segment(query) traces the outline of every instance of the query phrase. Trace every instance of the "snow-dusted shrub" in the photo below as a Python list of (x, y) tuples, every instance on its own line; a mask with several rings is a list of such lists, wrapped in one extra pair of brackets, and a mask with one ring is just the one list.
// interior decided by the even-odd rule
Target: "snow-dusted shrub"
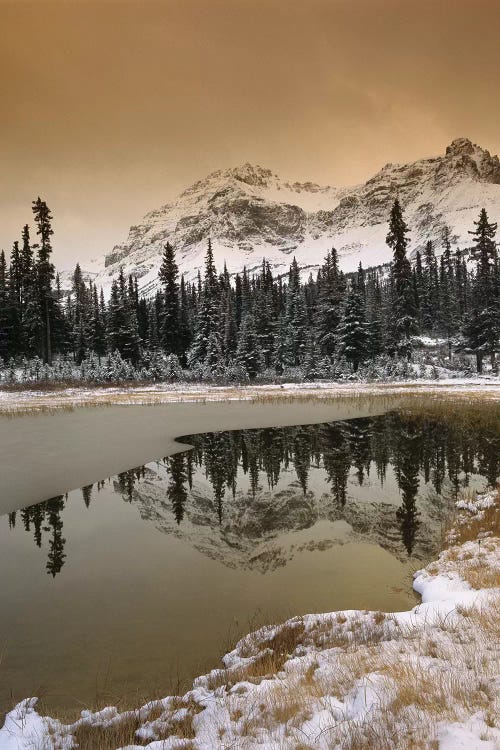
[(70, 380), (73, 376), (73, 369), (71, 361), (65, 358), (60, 364), (60, 374), (61, 380), (65, 381), (66, 380)]
[(316, 360), (313, 357), (305, 359), (303, 367), (304, 375), (305, 380), (310, 381), (317, 380), (320, 376), (320, 369)]
[(184, 372), (186, 381), (189, 382), (203, 382), (204, 370), (203, 366), (199, 363), (197, 363), (190, 368)]
[(29, 380), (34, 381), (41, 379), (41, 375), (43, 364), (42, 360), (38, 356), (28, 361), (28, 368), (27, 372)]
[(16, 373), (15, 362), (13, 358), (11, 358), (6, 369), (5, 374), (5, 382), (9, 384), (13, 384), (17, 382), (17, 377)]
[(173, 381), (180, 380), (182, 376), (182, 368), (178, 356), (175, 354), (170, 354), (165, 358), (164, 369), (164, 377), (168, 380)]
[(304, 370), (302, 367), (294, 366), (286, 366), (283, 371), (282, 377), (281, 379), (285, 382), (300, 382), (305, 379), (304, 374)]
[(452, 365), (455, 369), (459, 371), (465, 375), (473, 375), (475, 372), (475, 368), (471, 358), (463, 354), (459, 354), (454, 357)]
[(426, 378), (427, 372), (427, 368), (424, 362), (422, 360), (418, 365), (418, 377), (422, 378)]
[(133, 370), (132, 366), (123, 359), (117, 350), (106, 357), (101, 366), (101, 370), (104, 381), (110, 382), (127, 380), (130, 376), (132, 370)]
[(350, 374), (352, 369), (347, 361), (344, 356), (335, 357), (337, 358), (332, 357), (331, 362), (330, 369), (329, 367), (330, 377), (334, 380), (344, 380)]
[(326, 379), (332, 379), (332, 373), (333, 369), (332, 360), (328, 357), (324, 357), (319, 359), (317, 365), (318, 377)]
[(364, 379), (370, 382), (380, 379), (380, 370), (378, 365), (376, 359), (373, 359), (366, 363), (365, 363), (359, 368), (358, 375), (360, 379)]
[(142, 360), (142, 366), (141, 370), (143, 378), (155, 381), (161, 381), (166, 377), (165, 370), (165, 355), (161, 352), (157, 350), (148, 350), (143, 353)]
[(281, 378), (278, 377), (275, 369), (270, 367), (263, 370), (262, 372), (258, 373), (255, 379), (257, 383), (271, 383), (279, 381)]
[[(230, 362), (227, 367), (225, 371), (225, 377), (226, 381), (241, 384), (248, 383), (250, 380), (248, 373), (241, 363), (234, 362)], [(275, 378), (275, 372), (272, 377)]]
[(43, 381), (50, 381), (52, 378), (52, 368), (47, 364), (43, 364), (40, 373), (40, 377), (39, 379)]

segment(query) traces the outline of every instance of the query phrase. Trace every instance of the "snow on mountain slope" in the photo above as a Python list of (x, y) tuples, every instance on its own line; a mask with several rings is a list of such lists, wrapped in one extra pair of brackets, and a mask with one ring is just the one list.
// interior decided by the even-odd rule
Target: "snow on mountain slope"
[(483, 205), (493, 219), (500, 218), (500, 161), (464, 137), (451, 142), (444, 155), (420, 160), (406, 165), (388, 164), (364, 184), (349, 188), (323, 187), (313, 183), (287, 183), (268, 169), (248, 164), (232, 169), (216, 171), (187, 189), (174, 201), (148, 213), (139, 224), (131, 227), (126, 243), (115, 246), (110, 253), (86, 269), (106, 291), (122, 265), (126, 274), (132, 273), (138, 277), (141, 291), (148, 296), (155, 291), (162, 250), (168, 239), (175, 247), (180, 271), (192, 280), (202, 268), (208, 237), (212, 239), (216, 264), (220, 269), (225, 261), (230, 273), (256, 269), (265, 257), (276, 273), (286, 273), (294, 255), (306, 273), (317, 269), (329, 248), (336, 246), (344, 271), (353, 270), (361, 260), (365, 267), (386, 262), (391, 258), (385, 242), (388, 215), (393, 201), (399, 195), (411, 233), (411, 249), (413, 253), (431, 238), (439, 245), (444, 225), (450, 228), (453, 242), (464, 249), (471, 242), (468, 233)]

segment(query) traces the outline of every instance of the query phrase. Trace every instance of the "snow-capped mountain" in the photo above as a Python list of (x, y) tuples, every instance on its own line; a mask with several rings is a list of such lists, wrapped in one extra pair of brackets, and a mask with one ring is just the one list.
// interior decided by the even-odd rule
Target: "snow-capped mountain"
[(89, 272), (106, 290), (121, 267), (138, 277), (140, 289), (147, 295), (155, 291), (162, 250), (168, 239), (175, 247), (180, 271), (192, 279), (202, 267), (208, 238), (212, 239), (216, 263), (220, 269), (225, 261), (230, 272), (256, 269), (265, 257), (276, 273), (286, 273), (294, 255), (304, 271), (317, 269), (329, 247), (336, 246), (344, 271), (353, 270), (361, 260), (365, 267), (390, 261), (390, 252), (385, 242), (388, 215), (393, 201), (399, 195), (411, 233), (411, 249), (413, 253), (429, 239), (436, 241), (438, 253), (444, 225), (449, 226), (454, 243), (464, 249), (470, 241), (468, 233), (483, 205), (494, 220), (500, 216), (500, 163), (498, 158), (465, 138), (459, 138), (448, 146), (444, 155), (420, 160), (406, 165), (388, 164), (364, 184), (345, 188), (322, 186), (312, 183), (288, 183), (268, 169), (247, 164), (236, 168), (214, 172), (185, 190), (174, 201), (148, 213), (139, 224), (131, 227), (126, 242), (115, 246), (106, 256), (88, 267)]

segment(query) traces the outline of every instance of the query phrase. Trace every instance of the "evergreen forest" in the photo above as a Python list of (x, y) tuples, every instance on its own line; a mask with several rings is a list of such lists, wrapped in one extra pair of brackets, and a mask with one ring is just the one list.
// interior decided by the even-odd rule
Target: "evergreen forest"
[[(53, 217), (46, 203), (38, 197), (32, 206), (35, 230), (25, 225), (8, 258), (0, 252), (0, 379), (8, 384), (55, 380), (60, 382), (183, 381), (232, 382), (358, 378), (438, 377), (438, 365), (456, 373), (497, 371), (496, 357), (500, 346), (500, 269), (496, 239), (497, 226), (483, 208), (470, 231), (470, 247), (453, 248), (450, 230), (444, 227), (439, 248), (429, 239), (423, 253), (409, 254), (409, 228), (398, 200), (394, 202), (388, 220), (387, 243), (392, 253), (392, 263), (347, 274), (340, 269), (336, 248), (329, 250), (317, 274), (305, 278), (294, 258), (286, 276), (275, 276), (265, 258), (259, 270), (251, 274), (244, 269), (232, 278), (225, 269), (215, 267), (211, 240), (207, 239), (205, 266), (193, 283), (179, 274), (175, 249), (169, 242), (164, 247), (156, 294), (149, 299), (139, 294), (138, 279), (123, 272), (112, 282), (109, 298), (76, 265), (69, 289), (63, 289), (52, 261)], [(439, 344), (432, 357), (425, 351), (424, 341)]]

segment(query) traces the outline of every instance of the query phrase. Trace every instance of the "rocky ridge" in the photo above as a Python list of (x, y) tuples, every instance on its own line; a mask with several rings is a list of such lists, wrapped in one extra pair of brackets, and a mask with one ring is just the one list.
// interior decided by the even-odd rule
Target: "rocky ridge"
[(116, 245), (107, 255), (88, 267), (89, 274), (106, 290), (121, 268), (138, 277), (140, 288), (145, 295), (154, 294), (163, 245), (168, 241), (175, 245), (180, 271), (192, 280), (202, 268), (208, 237), (212, 239), (217, 267), (226, 263), (230, 273), (241, 271), (244, 266), (254, 271), (266, 257), (276, 273), (286, 273), (294, 255), (305, 273), (316, 271), (328, 249), (336, 246), (343, 270), (353, 270), (361, 260), (365, 267), (390, 261), (390, 253), (385, 243), (388, 213), (395, 197), (399, 196), (411, 231), (411, 252), (422, 249), (428, 239), (435, 240), (438, 251), (444, 226), (449, 227), (453, 243), (465, 249), (470, 241), (468, 233), (483, 205), (495, 221), (500, 211), (500, 163), (498, 158), (466, 138), (458, 138), (447, 147), (444, 154), (407, 164), (387, 164), (364, 184), (353, 187), (321, 186), (311, 182), (286, 182), (269, 169), (249, 164), (214, 172), (187, 188), (173, 201), (146, 214), (140, 223), (131, 227), (126, 242)]

